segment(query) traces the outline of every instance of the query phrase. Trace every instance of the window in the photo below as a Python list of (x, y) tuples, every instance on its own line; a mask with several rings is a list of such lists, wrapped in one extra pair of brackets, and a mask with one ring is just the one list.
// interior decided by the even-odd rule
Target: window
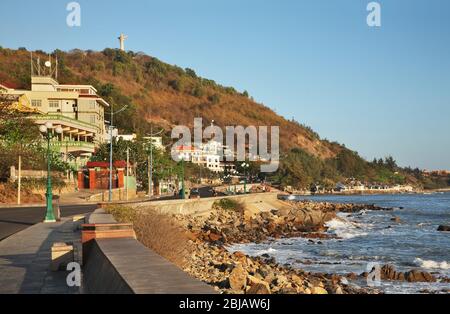
[(49, 100), (49, 107), (52, 108), (59, 108), (59, 101), (57, 100)]
[(91, 115), (90, 118), (90, 122), (91, 124), (95, 124), (96, 123), (96, 119), (95, 115)]
[(32, 100), (31, 103), (32, 106), (35, 107), (41, 107), (42, 105), (42, 100)]
[(96, 107), (96, 101), (94, 100), (90, 100), (89, 103), (90, 109), (95, 109)]

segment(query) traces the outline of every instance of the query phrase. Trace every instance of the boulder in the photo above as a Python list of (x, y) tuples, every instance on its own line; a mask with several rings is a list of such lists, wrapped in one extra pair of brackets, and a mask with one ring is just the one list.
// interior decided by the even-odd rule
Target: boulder
[(208, 236), (210, 240), (210, 241), (215, 242), (220, 240), (221, 238), (222, 240), (222, 236), (219, 234), (212, 232), (208, 235)]
[(312, 294), (328, 294), (327, 290), (326, 290), (323, 288), (319, 286), (316, 286), (312, 288), (311, 291)]
[(248, 275), (246, 271), (241, 264), (237, 264), (232, 271), (228, 279), (230, 288), (234, 291), (240, 291), (245, 290), (245, 289), (247, 285), (247, 275)]
[(291, 211), (291, 209), (286, 207), (284, 208), (282, 208), (276, 211), (276, 215), (279, 216), (284, 217), (289, 215)]
[(268, 295), (266, 294), (271, 294), (270, 288), (266, 282), (266, 284), (260, 283), (259, 283), (250, 287), (246, 293), (247, 294), (255, 295), (258, 294), (263, 294)]
[(405, 279), (409, 282), (435, 282), (436, 280), (436, 278), (432, 275), (426, 272), (422, 272), (417, 270), (411, 270), (413, 271), (406, 272), (405, 275)]
[(441, 225), (438, 227), (438, 231), (445, 232), (450, 232), (450, 226), (446, 225)]
[(246, 293), (249, 294), (269, 294), (271, 293), (269, 284), (265, 281), (258, 278), (254, 276), (248, 275), (247, 278), (247, 284), (250, 288), (248, 289)]

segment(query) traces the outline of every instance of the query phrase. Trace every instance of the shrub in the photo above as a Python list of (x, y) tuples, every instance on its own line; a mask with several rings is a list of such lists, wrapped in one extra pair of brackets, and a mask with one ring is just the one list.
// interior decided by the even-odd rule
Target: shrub
[(208, 99), (211, 103), (216, 104), (220, 102), (220, 95), (216, 94), (214, 94), (210, 96), (209, 95)]
[(188, 76), (195, 78), (197, 78), (196, 72), (193, 70), (189, 68), (186, 68), (185, 71)]
[(195, 97), (200, 98), (204, 96), (204, 92), (203, 88), (199, 85), (198, 85), (194, 87), (191, 92), (191, 95)]
[(243, 204), (235, 200), (226, 198), (227, 199), (222, 199), (218, 201), (217, 201), (213, 204), (213, 208), (226, 210), (241, 211), (242, 211), (244, 207)]
[(169, 82), (169, 86), (173, 88), (175, 90), (180, 92), (183, 91), (184, 87), (184, 85), (182, 81), (180, 80), (172, 80), (170, 81)]

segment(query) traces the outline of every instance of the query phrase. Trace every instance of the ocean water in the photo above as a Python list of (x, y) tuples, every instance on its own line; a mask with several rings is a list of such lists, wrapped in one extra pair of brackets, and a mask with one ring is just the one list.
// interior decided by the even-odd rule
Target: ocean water
[[(274, 240), (261, 244), (234, 245), (228, 249), (232, 251), (242, 251), (253, 256), (268, 254), (274, 257), (279, 263), (301, 268), (307, 271), (314, 272), (346, 274), (352, 272), (359, 274), (372, 268), (368, 269), (369, 263), (377, 263), (381, 266), (388, 264), (394, 265), (398, 271), (408, 271), (412, 269), (417, 269), (427, 271), (438, 277), (450, 277), (450, 232), (437, 232), (438, 225), (450, 225), (450, 193), (434, 193), (429, 195), (419, 194), (352, 196), (299, 196), (298, 200), (326, 201), (340, 203), (351, 203), (374, 204), (385, 207), (394, 207), (395, 211), (364, 211), (353, 214), (338, 213), (339, 218), (328, 222), (328, 233), (337, 235), (340, 239), (318, 240), (311, 240), (300, 238)], [(391, 281), (381, 281), (379, 288), (386, 293), (416, 293), (425, 289), (436, 292), (450, 289), (450, 283), (411, 283)], [(367, 283), (362, 281), (352, 283), (363, 287)], [(395, 217), (401, 218), (400, 224), (391, 220)]]

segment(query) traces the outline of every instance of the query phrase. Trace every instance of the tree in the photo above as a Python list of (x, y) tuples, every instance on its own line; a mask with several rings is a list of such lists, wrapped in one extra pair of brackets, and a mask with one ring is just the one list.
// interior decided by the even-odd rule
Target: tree
[(195, 78), (197, 78), (196, 72), (193, 70), (189, 68), (186, 68), (185, 71), (188, 76)]
[(395, 172), (398, 167), (396, 162), (392, 156), (389, 156), (385, 158), (385, 164), (388, 169)]
[(169, 86), (173, 88), (175, 91), (182, 92), (184, 89), (184, 85), (183, 81), (179, 80), (173, 80), (169, 81)]

